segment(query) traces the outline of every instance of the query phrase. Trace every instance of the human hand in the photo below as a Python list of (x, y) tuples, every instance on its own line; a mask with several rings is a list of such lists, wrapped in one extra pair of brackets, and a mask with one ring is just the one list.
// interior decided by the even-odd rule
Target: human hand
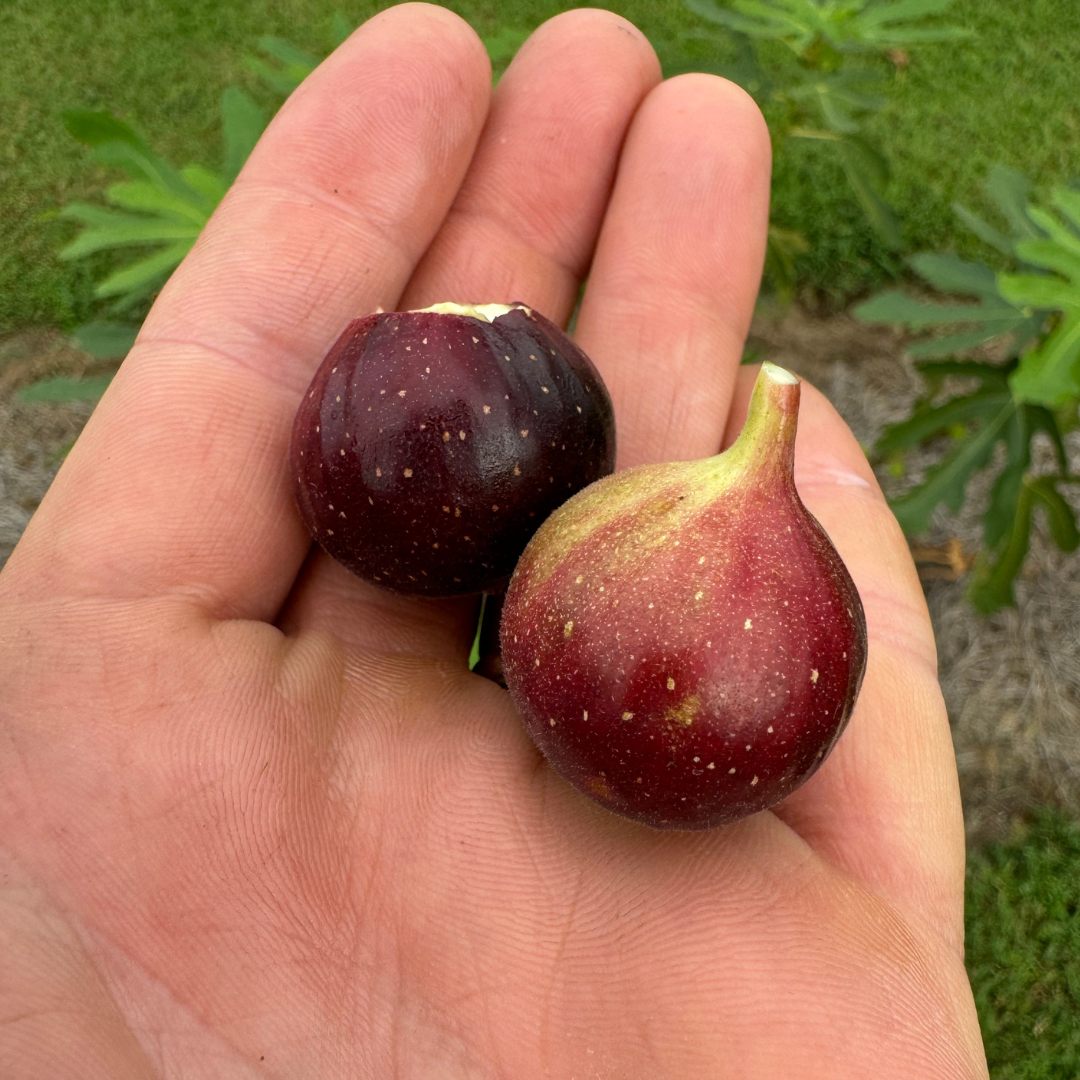
[(439, 8), (406, 4), (371, 19), (285, 104), (192, 253), (162, 293), (125, 363), (0, 577), (0, 1071), (5, 1080), (265, 1077), (536, 1078), (975, 1078), (987, 1075), (962, 958), (963, 838), (955, 771), (927, 614), (904, 542), (854, 438), (820, 395), (805, 386), (795, 472), (800, 492), (846, 559), (866, 606), (870, 663), (853, 721), (821, 771), (776, 810), (709, 833), (657, 833), (605, 813), (568, 788), (537, 756), (504, 691), (466, 670), (476, 603), (389, 596), (352, 577), (311, 547), (293, 503), (286, 464), (290, 421), (317, 363), (351, 316), (442, 301), (523, 301), (562, 321), (589, 271), (576, 335), (609, 384), (619, 425), (620, 465), (704, 456), (731, 442), (745, 412), (751, 373), (738, 367), (763, 261), (769, 182), (769, 135), (752, 101), (723, 79), (692, 75), (661, 84), (654, 53), (635, 28), (610, 12), (576, 11), (551, 20), (530, 39), (493, 94), (483, 47), (460, 19)]

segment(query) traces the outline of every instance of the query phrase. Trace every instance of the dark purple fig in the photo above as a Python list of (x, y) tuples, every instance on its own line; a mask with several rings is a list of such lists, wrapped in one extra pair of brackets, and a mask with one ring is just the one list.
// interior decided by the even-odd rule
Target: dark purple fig
[(548, 515), (572, 494), (613, 470), (615, 449), (614, 417), (608, 392), (591, 361), (556, 325), (525, 305), (437, 305), (426, 310), (372, 314), (350, 323), (318, 370), (295, 418), (290, 453), (299, 507), (312, 536), (333, 557), (365, 580), (399, 592), (443, 597), (503, 588), (529, 538)]
[(530, 542), (512, 577), (501, 616), (502, 659), (507, 686), (534, 740), (555, 770), (583, 792), (616, 813), (659, 828), (696, 829), (728, 823), (776, 804), (803, 783), (824, 761), (849, 719), (863, 676), (867, 651), (865, 619), (856, 587), (826, 533), (800, 502), (792, 477), (799, 381), (783, 369), (765, 363), (755, 386), (744, 430), (732, 448), (711, 459), (639, 467), (598, 481), (555, 511)]

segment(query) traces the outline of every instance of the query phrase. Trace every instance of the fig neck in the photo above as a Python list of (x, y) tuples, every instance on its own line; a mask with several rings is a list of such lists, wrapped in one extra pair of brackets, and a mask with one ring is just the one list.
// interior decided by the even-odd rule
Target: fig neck
[(793, 484), (794, 452), (800, 396), (800, 380), (790, 372), (766, 361), (762, 366), (753, 389), (744, 427), (731, 447), (721, 455), (727, 465), (749, 476), (760, 475), (762, 479), (783, 480)]

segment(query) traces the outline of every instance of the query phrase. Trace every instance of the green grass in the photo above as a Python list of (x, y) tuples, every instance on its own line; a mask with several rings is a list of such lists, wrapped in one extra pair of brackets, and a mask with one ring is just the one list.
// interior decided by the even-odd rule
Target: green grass
[(1057, 813), (1045, 811), (1009, 842), (969, 854), (967, 878), (966, 956), (985, 1042), (992, 1080), (1076, 1080), (1080, 1075), (1080, 825)]
[[(1069, 0), (954, 0), (946, 21), (975, 30), (970, 41), (911, 48), (911, 65), (890, 75), (889, 103), (869, 127), (890, 158), (894, 174), (887, 194), (903, 218), (906, 252), (952, 249), (999, 264), (1001, 258), (969, 236), (952, 215), (951, 204), (958, 200), (984, 213), (992, 208), (981, 187), (990, 165), (1000, 161), (1030, 176), (1039, 191), (1080, 175), (1080, 102), (1074, 75), (1080, 65), (1080, 6)], [(803, 232), (813, 247), (799, 267), (807, 285), (841, 303), (883, 285), (898, 262), (873, 233), (849, 198), (843, 174), (824, 146), (801, 142), (778, 153), (774, 187), (774, 221)]]
[[(132, 122), (174, 163), (218, 164), (218, 96), (232, 82), (260, 91), (240, 61), (263, 33), (273, 33), (318, 52), (323, 48), (328, 20), (338, 6), (357, 24), (386, 4), (323, 0), (153, 0), (135, 5), (119, 0), (67, 0), (62, 6), (31, 0), (8, 0), (0, 9), (0, 39), (7, 65), (17, 56), (21, 71), (0, 79), (0, 332), (36, 323), (71, 327), (93, 314), (92, 287), (106, 260), (61, 264), (55, 252), (73, 230), (70, 224), (48, 219), (52, 211), (73, 198), (93, 198), (108, 179), (61, 127), (60, 113), (68, 107), (105, 108)], [(1080, 65), (1080, 6), (1068, 0), (956, 0), (949, 20), (975, 28), (977, 37), (959, 45), (933, 44), (914, 50), (911, 66), (894, 74), (891, 103), (874, 125), (895, 166), (889, 195), (903, 216), (909, 250), (956, 247), (969, 255), (976, 249), (952, 220), (949, 205), (955, 198), (982, 208), (981, 182), (989, 164), (998, 159), (1025, 171), (1043, 186), (1079, 173), (1076, 150), (1080, 123), (1074, 76)], [(774, 220), (804, 233), (813, 247), (799, 265), (804, 288), (840, 304), (883, 283), (903, 265), (874, 235), (849, 194), (840, 170), (825, 147), (799, 142), (778, 151), (774, 191)], [(618, 0), (610, 6), (638, 23), (670, 61), (687, 52), (703, 61), (726, 52), (724, 33), (689, 14), (680, 0)], [(505, 26), (529, 28), (573, 4), (539, 0), (449, 3), (485, 35)], [(705, 41), (687, 38), (692, 31), (705, 32)]]
[[(389, 4), (334, 0), (154, 0), (136, 4), (115, 0), (67, 0), (62, 4), (44, 4), (37, 0), (6, 0), (0, 7), (0, 286), (0, 333), (28, 325), (56, 325), (68, 328), (88, 318), (94, 308), (92, 286), (104, 262), (61, 263), (55, 252), (74, 231), (72, 224), (48, 219), (66, 201), (96, 197), (112, 176), (89, 162), (89, 151), (70, 138), (62, 127), (61, 112), (72, 107), (106, 109), (135, 125), (166, 158), (177, 165), (195, 162), (217, 167), (220, 150), (219, 98), (226, 85), (242, 84), (269, 106), (277, 102), (241, 64), (263, 34), (275, 34), (319, 54), (326, 51), (326, 27), (334, 11), (341, 9), (356, 25)], [(529, 0), (517, 3), (448, 3), (485, 35), (505, 26), (529, 29), (574, 4)], [(630, 0), (619, 8), (656, 39), (693, 23), (680, 0)]]

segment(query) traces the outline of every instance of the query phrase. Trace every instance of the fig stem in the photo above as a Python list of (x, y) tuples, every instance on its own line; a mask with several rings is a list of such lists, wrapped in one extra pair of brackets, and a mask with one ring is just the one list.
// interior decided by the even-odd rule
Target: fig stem
[(505, 689), (506, 684), (502, 664), (499, 631), (505, 592), (483, 594), (476, 645), (477, 651), (477, 661), (472, 669), (474, 673), (489, 679)]
[(772, 363), (764, 362), (754, 385), (745, 423), (738, 437), (726, 453), (731, 464), (755, 471), (763, 470), (793, 482), (794, 452), (800, 397), (800, 381), (794, 374)]

